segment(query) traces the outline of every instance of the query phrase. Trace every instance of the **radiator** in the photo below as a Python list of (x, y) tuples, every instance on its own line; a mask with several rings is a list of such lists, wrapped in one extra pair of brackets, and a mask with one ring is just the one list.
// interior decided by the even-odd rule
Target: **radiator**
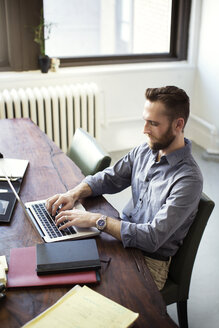
[(44, 131), (64, 152), (66, 152), (72, 139), (73, 134), (78, 127), (80, 127), (87, 131), (93, 136), (98, 138), (99, 120), (99, 99), (100, 93), (97, 85), (93, 83), (87, 84), (64, 85), (56, 86), (38, 87), (23, 89), (21, 88), (17, 90), (14, 89), (10, 90), (6, 89), (0, 92), (0, 118), (24, 118), (28, 117)]

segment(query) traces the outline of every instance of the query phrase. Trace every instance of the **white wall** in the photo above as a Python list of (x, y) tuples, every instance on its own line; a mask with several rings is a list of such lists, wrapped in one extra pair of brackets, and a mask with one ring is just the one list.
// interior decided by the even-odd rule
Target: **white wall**
[[(219, 27), (219, 0), (202, 0), (202, 12), (200, 28), (200, 38), (197, 62), (197, 67), (194, 80), (194, 88), (192, 112), (204, 121), (191, 120), (192, 128), (190, 131), (191, 138), (211, 152), (219, 153), (219, 138), (218, 134), (219, 128), (219, 39), (218, 35)], [(206, 124), (202, 124), (207, 122), (214, 126), (209, 126)]]
[[(144, 139), (142, 132), (143, 123), (142, 114), (144, 103), (144, 92), (147, 87), (155, 87), (167, 85), (176, 85), (183, 88), (189, 95), (191, 99), (191, 111), (193, 115), (186, 130), (187, 135), (204, 147), (218, 149), (217, 143), (219, 122), (218, 117), (219, 101), (217, 97), (218, 79), (218, 50), (217, 33), (219, 22), (217, 15), (219, 4), (219, 0), (204, 0), (201, 8), (201, 0), (193, 0), (192, 19), (190, 29), (190, 38), (189, 57), (188, 62), (139, 64), (72, 68), (64, 68), (55, 73), (42, 74), (38, 71), (34, 72), (10, 73), (0, 73), (0, 90), (7, 88), (13, 88), (71, 83), (95, 81), (101, 90), (103, 100), (101, 111), (101, 129), (102, 143), (108, 151), (127, 149), (139, 144)], [(215, 126), (213, 138), (212, 138), (209, 127), (204, 125), (206, 121)], [(200, 36), (200, 50), (198, 54), (200, 19), (202, 13)], [(198, 120), (201, 116), (203, 121)]]
[(142, 129), (143, 129), (142, 113), (145, 99), (144, 95), (146, 87), (152, 87), (166, 85), (177, 85), (183, 88), (192, 96), (193, 85), (194, 81), (194, 69), (186, 63), (175, 64), (149, 65), (121, 65), (101, 67), (61, 69), (59, 72), (55, 73), (42, 74), (38, 72), (14, 73), (0, 74), (0, 90), (7, 88), (13, 88), (48, 85), (71, 83), (90, 82), (95, 82), (99, 86), (102, 95), (101, 122), (101, 135), (102, 143), (108, 151), (112, 151), (130, 148), (140, 143), (143, 139)]

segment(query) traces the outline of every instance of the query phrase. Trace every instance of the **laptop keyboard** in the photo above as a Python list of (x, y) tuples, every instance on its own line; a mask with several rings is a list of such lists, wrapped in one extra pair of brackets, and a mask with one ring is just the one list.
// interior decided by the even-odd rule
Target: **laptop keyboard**
[[(59, 230), (55, 223), (55, 218), (50, 215), (47, 210), (45, 206), (45, 203), (39, 203), (37, 204), (33, 204), (32, 206), (45, 229), (48, 234), (49, 237), (52, 238), (62, 237), (63, 236), (75, 234), (76, 232), (72, 226), (64, 229), (63, 230)], [(68, 221), (63, 221), (59, 226), (63, 225)]]

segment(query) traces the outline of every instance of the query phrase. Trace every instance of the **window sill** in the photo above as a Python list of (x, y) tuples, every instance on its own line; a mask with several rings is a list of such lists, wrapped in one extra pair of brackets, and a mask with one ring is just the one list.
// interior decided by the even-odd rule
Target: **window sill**
[(14, 72), (15, 71), (0, 72), (0, 86), (2, 90), (1, 84), (6, 84), (4, 83), (14, 81), (18, 81), (35, 80), (50, 80), (59, 78), (63, 78), (71, 76), (78, 77), (90, 74), (94, 75), (99, 75), (106, 74), (108, 75), (120, 73), (141, 72), (153, 71), (174, 70), (178, 70), (193, 69), (196, 67), (187, 61), (183, 61), (179, 62), (175, 62), (145, 63), (129, 64), (101, 65), (93, 66), (71, 67), (62, 67), (56, 72), (41, 73), (39, 70), (34, 71), (30, 71)]

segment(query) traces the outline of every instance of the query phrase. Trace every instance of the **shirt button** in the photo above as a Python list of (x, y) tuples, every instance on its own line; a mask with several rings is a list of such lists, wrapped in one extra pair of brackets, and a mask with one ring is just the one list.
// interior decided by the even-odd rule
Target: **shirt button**
[(132, 217), (130, 214), (129, 216), (130, 220)]
[(139, 201), (141, 202), (142, 200), (140, 197)]

